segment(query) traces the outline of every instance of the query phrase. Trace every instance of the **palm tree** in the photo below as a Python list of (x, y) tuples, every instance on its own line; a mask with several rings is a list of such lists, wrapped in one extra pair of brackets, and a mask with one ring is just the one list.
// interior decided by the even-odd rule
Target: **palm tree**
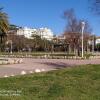
[(2, 44), (3, 40), (4, 36), (5, 38), (7, 31), (8, 33), (8, 27), (9, 27), (7, 14), (1, 10), (4, 8), (0, 8), (0, 41)]
[(6, 13), (1, 10), (4, 8), (0, 8), (0, 51), (2, 51), (4, 47), (5, 43), (4, 41), (7, 33), (8, 31), (9, 24), (8, 23), (8, 18)]

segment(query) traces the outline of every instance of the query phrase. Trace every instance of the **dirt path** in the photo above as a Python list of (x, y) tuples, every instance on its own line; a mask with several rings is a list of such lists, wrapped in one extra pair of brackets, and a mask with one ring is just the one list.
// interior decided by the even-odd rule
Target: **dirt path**
[(0, 77), (4, 77), (3, 76), (7, 75), (9, 76), (13, 74), (13, 75), (17, 75), (21, 74), (21, 70), (22, 72), (23, 70), (27, 72), (25, 73), (29, 73), (31, 71), (35, 71), (37, 69), (43, 70), (44, 72), (44, 70), (47, 71), (51, 70), (58, 69), (66, 67), (71, 67), (76, 65), (91, 64), (100, 64), (100, 59), (86, 60), (74, 60), (70, 59), (72, 60), (64, 59), (37, 59), (25, 58), (24, 60), (23, 58), (23, 63), (21, 64), (4, 65), (0, 65)]

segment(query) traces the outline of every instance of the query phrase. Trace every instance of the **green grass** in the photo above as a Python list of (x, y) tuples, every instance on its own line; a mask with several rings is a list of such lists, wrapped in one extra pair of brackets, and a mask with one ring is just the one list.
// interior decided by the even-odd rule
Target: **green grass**
[(45, 73), (31, 74), (32, 75), (19, 76), (7, 78), (1, 78), (0, 81), (0, 91), (5, 90), (5, 91), (9, 90), (9, 91), (13, 90), (14, 91), (18, 90), (21, 91), (20, 95), (18, 96), (0, 96), (0, 100), (100, 100), (100, 65), (88, 65), (84, 66), (80, 66), (72, 68), (68, 68), (60, 70), (53, 71)]
[(53, 56), (74, 56), (76, 55), (72, 53), (70, 54), (69, 54), (65, 52), (53, 52), (55, 53), (47, 52), (13, 52), (13, 54), (11, 54), (7, 52), (0, 52), (0, 55), (13, 55), (17, 56), (15, 55), (23, 56), (27, 55), (38, 56), (48, 55)]

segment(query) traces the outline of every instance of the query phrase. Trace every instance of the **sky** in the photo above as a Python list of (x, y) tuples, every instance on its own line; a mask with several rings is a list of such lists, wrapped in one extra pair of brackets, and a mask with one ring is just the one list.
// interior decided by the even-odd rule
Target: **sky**
[(63, 33), (65, 29), (66, 23), (66, 21), (62, 18), (64, 11), (66, 11), (68, 9), (73, 8), (75, 11), (77, 18), (81, 19), (85, 19), (88, 20), (93, 30), (93, 33), (99, 36), (100, 30), (99, 25), (100, 27), (100, 21), (99, 16), (95, 16), (89, 9), (89, 5), (88, 0), (0, 0), (0, 7), (4, 7), (3, 11), (4, 11), (8, 14), (9, 20), (10, 23), (13, 24), (24, 27), (27, 26), (27, 27), (36, 28), (46, 27), (51, 29), (54, 33), (55, 34), (59, 35)]

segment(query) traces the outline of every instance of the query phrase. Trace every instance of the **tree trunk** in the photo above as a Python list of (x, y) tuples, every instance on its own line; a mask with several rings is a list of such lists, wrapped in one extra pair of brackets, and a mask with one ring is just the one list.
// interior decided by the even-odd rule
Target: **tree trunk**
[(71, 51), (71, 46), (69, 44), (69, 51), (68, 49), (70, 55)]

